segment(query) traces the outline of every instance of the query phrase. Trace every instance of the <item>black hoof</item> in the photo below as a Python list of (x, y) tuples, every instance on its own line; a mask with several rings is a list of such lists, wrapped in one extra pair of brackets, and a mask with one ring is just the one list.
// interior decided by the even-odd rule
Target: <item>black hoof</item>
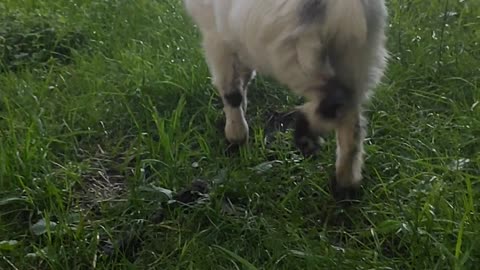
[(228, 144), (231, 145), (236, 145), (240, 146), (245, 145), (248, 143), (248, 138), (247, 136), (244, 138), (235, 140), (231, 140), (227, 139)]
[(240, 144), (235, 144), (229, 143), (227, 140), (227, 145), (225, 150), (224, 152), (226, 156), (230, 156), (237, 155), (240, 151)]
[(361, 196), (361, 191), (360, 187), (353, 186), (349, 187), (343, 187), (339, 186), (335, 177), (333, 177), (330, 183), (331, 185), (331, 192), (334, 199), (338, 202), (343, 204), (344, 203), (354, 203), (359, 201)]
[(303, 155), (308, 157), (314, 155), (320, 148), (319, 140), (319, 136), (316, 135), (311, 131), (310, 126), (306, 117), (302, 112), (298, 112), (295, 126), (294, 137), (295, 144), (297, 148), (301, 151)]

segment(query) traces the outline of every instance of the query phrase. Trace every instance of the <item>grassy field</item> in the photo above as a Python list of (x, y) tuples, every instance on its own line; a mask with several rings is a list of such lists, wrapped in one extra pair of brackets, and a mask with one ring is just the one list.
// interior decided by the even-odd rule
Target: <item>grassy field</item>
[(208, 72), (199, 47), (198, 33), (182, 10), (179, 0), (96, 0), (66, 1), (2, 0), (0, 6), (0, 269), (406, 269), (478, 269), (480, 252), (480, 0), (394, 0), (388, 1), (390, 13), (389, 46), (392, 56), (387, 75), (368, 109), (369, 125), (366, 146), (367, 156), (362, 201), (348, 208), (338, 207), (329, 194), (328, 181), (334, 170), (334, 138), (329, 139), (318, 157), (304, 160), (294, 148), (288, 122), (282, 115), (302, 101), (267, 78), (257, 79), (250, 92), (249, 120), (252, 127), (250, 145), (233, 154), (227, 152), (221, 128), (222, 114), (218, 96), (210, 84)]

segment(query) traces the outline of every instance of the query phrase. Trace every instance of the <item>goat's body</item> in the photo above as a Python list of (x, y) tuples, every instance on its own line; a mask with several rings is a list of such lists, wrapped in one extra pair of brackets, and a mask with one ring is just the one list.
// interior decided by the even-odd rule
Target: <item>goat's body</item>
[[(248, 133), (248, 126), (245, 121), (246, 101), (246, 89), (253, 70), (273, 77), (290, 88), (293, 92), (306, 97), (309, 101), (302, 109), (310, 137), (318, 135), (325, 131), (336, 128), (339, 148), (338, 155), (351, 150), (349, 146), (341, 148), (342, 144), (359, 146), (351, 141), (363, 139), (362, 132), (356, 132), (355, 128), (361, 121), (361, 106), (370, 91), (379, 81), (384, 70), (386, 57), (384, 28), (387, 14), (383, 0), (189, 0), (185, 0), (186, 9), (201, 29), (206, 57), (215, 85), (219, 90), (224, 100), (227, 122), (225, 131), (227, 138), (232, 142), (240, 142), (246, 140)], [(348, 157), (353, 167), (345, 176), (339, 175), (339, 167), (351, 166), (337, 158), (337, 178), (342, 177), (353, 178), (348, 180), (339, 179), (340, 184), (346, 186), (358, 184), (361, 178), (362, 148), (357, 146), (355, 158)], [(336, 111), (320, 114), (330, 105)], [(355, 136), (344, 135), (345, 132), (356, 133)]]
[[(239, 1), (229, 0), (186, 0), (187, 9), (198, 24), (204, 37), (220, 41), (234, 53), (243, 64), (265, 75), (271, 75), (297, 93), (303, 95), (313, 87), (316, 91), (325, 78), (333, 75), (328, 62), (323, 62), (320, 56), (328, 50), (335, 49), (327, 53), (337, 54), (334, 72), (338, 75), (348, 72), (353, 78), (345, 78), (346, 81), (355, 81), (354, 74), (358, 74), (358, 82), (351, 82), (364, 87), (354, 87), (360, 91), (369, 90), (367, 81), (372, 85), (377, 83), (384, 66), (385, 52), (383, 48), (383, 25), (386, 14), (383, 5), (383, 1), (375, 0), (366, 1), (356, 0), (351, 1), (345, 0), (316, 1), (312, 0), (243, 0)], [(344, 27), (337, 26), (333, 27), (324, 22), (330, 14), (322, 14), (334, 10), (337, 4), (329, 2), (344, 2), (357, 2), (364, 16), (353, 15), (346, 10), (346, 14), (333, 14), (329, 16), (340, 16), (329, 20), (344, 24)], [(310, 16), (306, 22), (301, 17), (311, 2), (321, 2), (326, 7), (312, 7), (311, 12), (318, 12), (318, 18)], [(366, 30), (367, 20), (364, 18), (370, 16), (370, 27)], [(360, 76), (369, 69), (371, 77)], [(335, 53), (336, 45), (340, 45), (343, 49)], [(354, 61), (359, 61), (356, 68), (351, 66)], [(350, 21), (359, 16), (359, 21)], [(342, 40), (335, 40), (336, 36), (340, 36)], [(346, 72), (342, 72), (342, 68), (347, 68)], [(342, 18), (349, 21), (343, 23)], [(357, 69), (354, 73), (351, 69)]]

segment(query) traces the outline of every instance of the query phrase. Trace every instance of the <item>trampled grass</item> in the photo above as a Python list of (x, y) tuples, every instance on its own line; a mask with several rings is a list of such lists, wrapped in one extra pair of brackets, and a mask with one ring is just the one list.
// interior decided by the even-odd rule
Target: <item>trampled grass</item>
[[(179, 2), (172, 0), (150, 1), (96, 0), (60, 1), (3, 0), (0, 7), (0, 269), (401, 269), (476, 269), (480, 261), (480, 219), (479, 215), (480, 177), (480, 2), (476, 0), (454, 1), (389, 0), (390, 17), (389, 46), (392, 55), (387, 76), (368, 109), (369, 135), (366, 144), (367, 157), (362, 201), (349, 208), (338, 207), (328, 192), (328, 179), (334, 168), (334, 140), (330, 138), (319, 157), (305, 160), (293, 148), (290, 130), (275, 130), (281, 120), (278, 113), (288, 111), (301, 101), (270, 80), (259, 77), (250, 90), (249, 120), (252, 128), (250, 143), (236, 154), (228, 154), (219, 124), (222, 118), (220, 102), (210, 82), (199, 44), (198, 33), (184, 13)], [(187, 205), (172, 202), (172, 197), (180, 201), (193, 201)]]

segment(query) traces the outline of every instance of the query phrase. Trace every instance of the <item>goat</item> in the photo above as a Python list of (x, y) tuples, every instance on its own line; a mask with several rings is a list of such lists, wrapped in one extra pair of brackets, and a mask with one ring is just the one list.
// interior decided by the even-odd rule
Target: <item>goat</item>
[(204, 52), (214, 85), (222, 97), (226, 119), (225, 136), (230, 143), (243, 144), (248, 141), (249, 128), (245, 117), (247, 108), (247, 87), (257, 72), (272, 77), (295, 93), (306, 98), (307, 102), (298, 108), (294, 137), (295, 143), (305, 155), (311, 155), (318, 147), (318, 138), (329, 131), (336, 130), (337, 147), (336, 171), (331, 183), (334, 197), (341, 200), (350, 199), (361, 185), (364, 149), (365, 121), (362, 115), (362, 108), (381, 79), (387, 64), (387, 56), (385, 28), (388, 15), (384, 0), (183, 0), (187, 12), (200, 29)]

